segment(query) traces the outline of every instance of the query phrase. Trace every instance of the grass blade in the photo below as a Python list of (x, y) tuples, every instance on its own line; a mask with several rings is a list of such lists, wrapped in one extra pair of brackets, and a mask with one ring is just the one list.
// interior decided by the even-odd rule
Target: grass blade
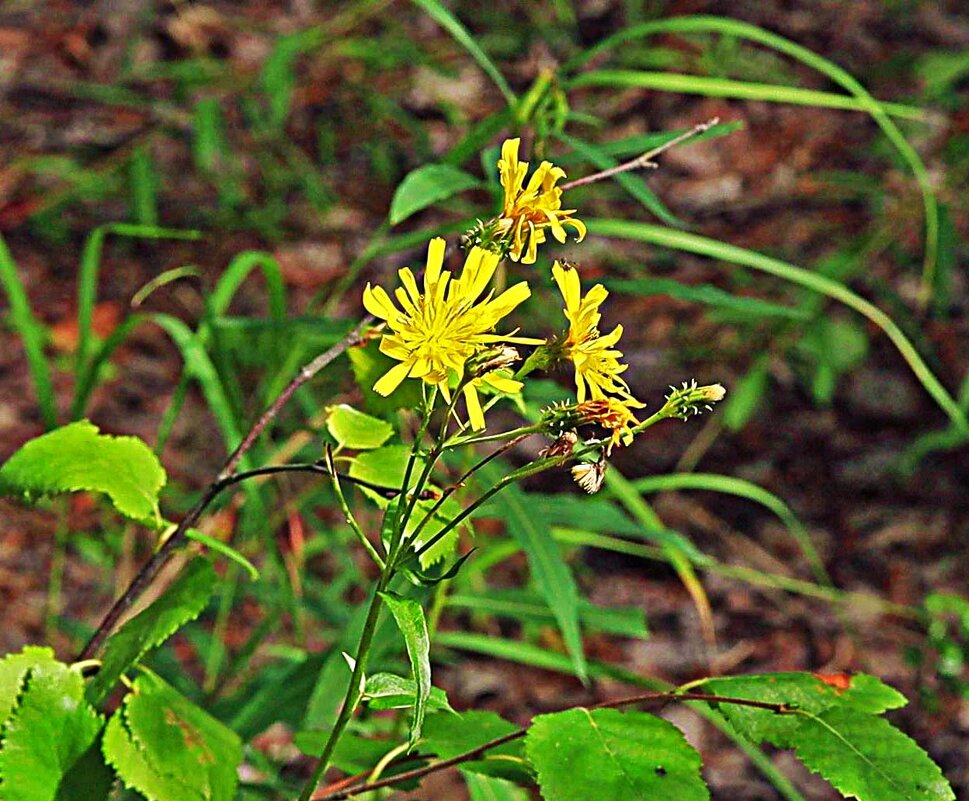
[(589, 230), (595, 235), (639, 241), (725, 261), (765, 272), (838, 301), (866, 317), (886, 334), (907, 362), (916, 377), (942, 410), (959, 430), (969, 433), (969, 423), (964, 412), (935, 376), (895, 322), (884, 312), (843, 285), (831, 279), (781, 260), (739, 247), (698, 235), (649, 224), (620, 220), (595, 220), (586, 220)]
[[(775, 84), (752, 82), (677, 73), (617, 69), (613, 70), (597, 70), (580, 74), (568, 82), (569, 88), (594, 86), (649, 89), (658, 91), (742, 100), (749, 100), (818, 107), (866, 113), (870, 110), (856, 97), (836, 93)], [(899, 103), (880, 103), (881, 107), (888, 115), (903, 119), (926, 122), (929, 116), (923, 109)]]
[(883, 104), (877, 100), (848, 72), (833, 62), (794, 42), (750, 23), (708, 15), (695, 15), (648, 22), (625, 29), (603, 40), (595, 46), (581, 52), (563, 67), (563, 72), (575, 71), (600, 54), (628, 42), (662, 33), (717, 33), (751, 41), (773, 49), (816, 70), (847, 91), (857, 100), (861, 108), (868, 112), (913, 172), (922, 196), (925, 219), (925, 246), (921, 292), (923, 305), (931, 299), (934, 285), (939, 235), (938, 203), (927, 169), (917, 153), (890, 117)]
[(49, 430), (57, 427), (58, 423), (56, 406), (49, 365), (43, 350), (45, 338), (44, 329), (33, 313), (25, 290), (17, 271), (16, 265), (2, 235), (0, 235), (0, 281), (10, 305), (10, 318), (15, 331), (21, 336), (28, 365), (45, 428)]
[(450, 33), (453, 38), (467, 50), (472, 57), (497, 86), (509, 106), (514, 106), (517, 102), (517, 98), (496, 66), (484, 52), (467, 30), (453, 14), (437, 0), (414, 0), (412, 1)]

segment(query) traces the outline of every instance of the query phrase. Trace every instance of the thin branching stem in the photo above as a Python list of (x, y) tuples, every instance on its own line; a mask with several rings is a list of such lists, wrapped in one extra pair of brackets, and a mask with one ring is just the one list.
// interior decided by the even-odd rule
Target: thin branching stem
[[(386, 779), (329, 792), (324, 791), (311, 796), (311, 801), (342, 801), (365, 792), (369, 792), (422, 778), (427, 775), (470, 761), (476, 760), (490, 750), (524, 737), (530, 728), (526, 726), (450, 758), (394, 775)], [(765, 710), (780, 714), (793, 714), (798, 711), (788, 704), (767, 702), (702, 693), (672, 691), (668, 692), (651, 692), (612, 701), (604, 702), (586, 707), (591, 710), (617, 708), (640, 704), (680, 702), (703, 702), (711, 704), (728, 704)]]
[(350, 332), (337, 343), (305, 365), (263, 413), (226, 461), (221, 471), (195, 504), (177, 525), (174, 531), (145, 563), (103, 618), (77, 658), (88, 659), (94, 655), (122, 617), (149, 586), (173, 554), (184, 544), (188, 530), (193, 527), (209, 505), (234, 475), (242, 459), (297, 390), (352, 346), (362, 341), (366, 329), (374, 319), (368, 315)]

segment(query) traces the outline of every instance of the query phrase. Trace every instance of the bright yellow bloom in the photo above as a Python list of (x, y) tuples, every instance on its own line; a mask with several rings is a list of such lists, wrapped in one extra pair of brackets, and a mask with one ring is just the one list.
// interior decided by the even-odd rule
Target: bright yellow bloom
[(627, 383), (619, 376), (629, 368), (618, 361), (623, 354), (614, 348), (623, 333), (622, 325), (617, 325), (610, 334), (601, 335), (598, 327), (601, 317), (599, 308), (609, 294), (602, 284), (594, 285), (583, 300), (577, 271), (571, 267), (565, 268), (557, 260), (552, 267), (553, 276), (565, 300), (565, 315), (569, 322), (569, 330), (563, 345), (565, 354), (574, 364), (577, 389), (577, 399), (580, 404), (589, 396), (592, 400), (605, 399), (608, 394), (619, 396), (626, 405), (635, 408), (645, 406), (632, 396)]
[(562, 190), (554, 185), (565, 176), (565, 171), (544, 160), (525, 185), (529, 163), (518, 161), (519, 138), (504, 141), (498, 166), (504, 194), (503, 210), (498, 222), (499, 236), (510, 239), (509, 257), (513, 260), (528, 264), (535, 263), (538, 246), (546, 241), (545, 229), (550, 229), (555, 239), (562, 244), (567, 240), (564, 224), (575, 228), (576, 241), (582, 242), (586, 234), (586, 225), (572, 216), (576, 209), (566, 210), (561, 209)]
[[(411, 270), (405, 267), (398, 272), (401, 284), (394, 292), (399, 308), (383, 288), (368, 284), (363, 295), (364, 307), (374, 316), (385, 321), (390, 331), (381, 338), (380, 351), (400, 362), (377, 381), (372, 389), (385, 396), (393, 392), (405, 378), (418, 378), (439, 388), (446, 400), (450, 401), (449, 381), (463, 376), (466, 361), (480, 350), (500, 342), (541, 345), (541, 340), (492, 333), (498, 322), (531, 294), (527, 282), (521, 282), (493, 298), (493, 290), (481, 297), (495, 273), (500, 256), (476, 247), (471, 250), (459, 277), (453, 278), (450, 272), (442, 270), (446, 241), (436, 237), (429, 243), (422, 293)], [(518, 391), (520, 384), (490, 372), (467, 383), (463, 389), (473, 427), (483, 429), (484, 423), (475, 385), (483, 382), (501, 391)]]

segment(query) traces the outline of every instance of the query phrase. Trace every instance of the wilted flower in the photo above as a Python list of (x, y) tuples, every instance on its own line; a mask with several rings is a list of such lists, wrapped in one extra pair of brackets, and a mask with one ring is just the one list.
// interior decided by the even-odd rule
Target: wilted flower
[(567, 238), (564, 226), (570, 226), (576, 231), (576, 241), (582, 241), (586, 234), (586, 226), (573, 215), (576, 209), (561, 209), (562, 189), (554, 185), (565, 176), (565, 172), (548, 161), (542, 162), (525, 185), (529, 164), (518, 160), (520, 139), (515, 138), (504, 141), (498, 166), (504, 194), (502, 213), (496, 222), (495, 239), (507, 243), (509, 258), (529, 265), (536, 261), (538, 246), (546, 241), (546, 229), (550, 230), (557, 241), (564, 243)]
[[(383, 288), (368, 284), (363, 295), (364, 305), (368, 312), (385, 321), (391, 332), (382, 336), (379, 350), (402, 363), (393, 367), (375, 383), (373, 389), (381, 395), (390, 395), (405, 378), (418, 378), (438, 388), (449, 402), (451, 378), (463, 378), (466, 362), (478, 352), (497, 343), (541, 344), (543, 340), (493, 333), (497, 323), (531, 294), (527, 283), (522, 281), (493, 298), (493, 290), (481, 298), (496, 271), (500, 256), (479, 248), (473, 248), (466, 258), (460, 277), (452, 278), (451, 272), (442, 270), (445, 247), (444, 239), (436, 238), (429, 243), (422, 293), (411, 270), (403, 267), (398, 273), (402, 286), (394, 290), (398, 307)], [(513, 392), (520, 388), (520, 384), (491, 372), (465, 384), (464, 391), (473, 425), (478, 429), (484, 426), (474, 385), (484, 381), (503, 392), (514, 384)]]
[(607, 464), (605, 461), (601, 460), (594, 462), (582, 462), (571, 467), (571, 473), (576, 483), (589, 494), (593, 494), (599, 491), (603, 483)]
[(580, 403), (576, 408), (579, 418), (580, 424), (595, 424), (611, 432), (610, 444), (607, 449), (607, 453), (622, 440), (623, 445), (628, 445), (634, 437), (630, 426), (640, 424), (624, 402), (614, 398), (604, 398)]
[(628, 369), (628, 365), (620, 364), (621, 351), (613, 348), (623, 334), (623, 326), (617, 325), (610, 334), (601, 335), (598, 327), (601, 317), (599, 308), (609, 294), (601, 284), (594, 285), (583, 300), (577, 271), (556, 261), (552, 267), (553, 276), (565, 300), (565, 315), (569, 322), (569, 330), (563, 345), (564, 353), (574, 364), (578, 403), (586, 400), (587, 395), (592, 399), (604, 399), (610, 394), (619, 396), (627, 407), (640, 408), (644, 405), (632, 396), (628, 386), (619, 375)]

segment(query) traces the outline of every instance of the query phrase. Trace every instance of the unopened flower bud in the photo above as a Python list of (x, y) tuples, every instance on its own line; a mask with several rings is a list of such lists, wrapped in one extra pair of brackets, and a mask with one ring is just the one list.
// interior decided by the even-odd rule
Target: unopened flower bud
[(684, 382), (680, 388), (670, 386), (671, 392), (667, 397), (667, 401), (661, 412), (668, 417), (676, 417), (685, 420), (691, 415), (695, 416), (701, 414), (703, 410), (712, 411), (712, 404), (720, 401), (726, 396), (726, 389), (720, 384), (698, 386), (695, 379), (690, 382)]

